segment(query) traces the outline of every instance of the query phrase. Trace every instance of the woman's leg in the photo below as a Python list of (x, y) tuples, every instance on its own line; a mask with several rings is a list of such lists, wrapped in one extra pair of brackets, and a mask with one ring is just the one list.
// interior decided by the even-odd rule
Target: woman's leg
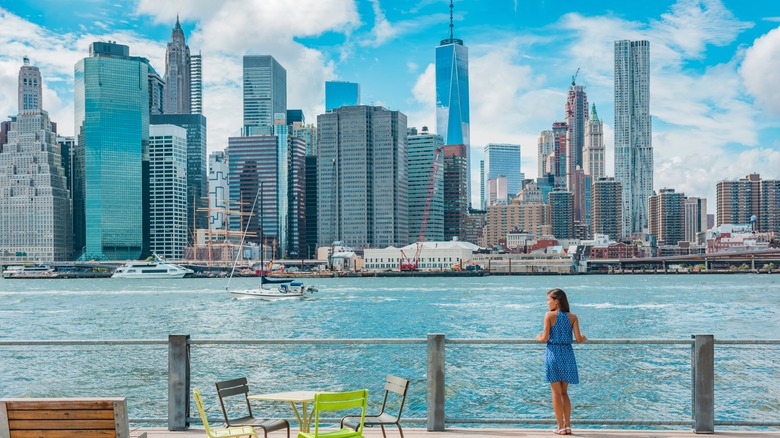
[(567, 389), (568, 389), (568, 382), (559, 382), (561, 386), (561, 396), (563, 407), (563, 415), (564, 427), (570, 427), (571, 425), (570, 416), (571, 418), (571, 404)]
[(563, 386), (566, 382), (551, 382), (550, 384), (551, 386), (553, 407), (556, 418), (557, 424), (557, 429), (562, 431), (565, 427), (564, 422), (564, 407), (563, 400), (562, 396)]

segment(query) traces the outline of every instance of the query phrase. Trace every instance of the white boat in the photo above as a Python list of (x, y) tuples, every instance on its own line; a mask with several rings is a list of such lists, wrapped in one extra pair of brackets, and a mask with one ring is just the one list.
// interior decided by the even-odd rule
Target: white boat
[[(246, 289), (230, 289), (230, 283), (238, 261), (238, 254), (236, 257), (228, 282), (227, 290), (232, 294), (264, 299), (268, 300), (291, 299), (297, 299), (304, 298), (317, 290), (300, 282), (292, 280), (271, 279), (265, 278), (264, 249), (263, 243), (260, 244), (260, 283), (256, 288)], [(260, 221), (260, 242), (264, 241), (263, 236), (263, 206), (261, 202), (259, 219)], [(250, 215), (254, 213), (254, 207), (263, 190), (263, 182), (261, 181)], [(241, 242), (242, 245), (247, 230), (245, 228)], [(249, 223), (247, 220), (247, 228)]]
[(49, 278), (57, 276), (54, 268), (46, 265), (12, 265), (14, 266), (9, 266), (3, 271), (2, 276), (4, 278)]
[(193, 270), (168, 262), (155, 255), (154, 256), (154, 261), (148, 262), (133, 262), (127, 263), (119, 267), (114, 273), (111, 278), (143, 278), (152, 279), (175, 278), (182, 278), (194, 272)]
[(259, 298), (271, 300), (286, 299), (299, 299), (310, 295), (317, 290), (305, 285), (299, 281), (290, 281), (274, 285), (262, 284), (255, 288), (249, 289), (241, 289), (229, 290), (232, 294), (249, 296)]

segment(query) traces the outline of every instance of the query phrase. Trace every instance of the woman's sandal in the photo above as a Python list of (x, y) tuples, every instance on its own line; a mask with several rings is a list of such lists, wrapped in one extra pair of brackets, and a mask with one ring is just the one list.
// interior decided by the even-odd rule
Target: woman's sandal
[(572, 433), (571, 427), (570, 426), (566, 426), (564, 429), (564, 434), (567, 435), (571, 435)]
[(565, 429), (556, 429), (558, 428), (554, 429), (553, 430), (552, 432), (557, 435), (564, 435), (566, 434)]

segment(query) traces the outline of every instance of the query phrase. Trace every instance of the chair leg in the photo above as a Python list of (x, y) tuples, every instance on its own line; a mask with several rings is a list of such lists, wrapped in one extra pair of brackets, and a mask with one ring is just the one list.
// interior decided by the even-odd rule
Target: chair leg
[(382, 432), (384, 438), (386, 438), (385, 426), (382, 424), (380, 424), (380, 425)]
[(404, 436), (402, 428), (400, 424), (401, 423), (396, 423), (396, 425), (398, 428), (401, 438), (404, 438)]

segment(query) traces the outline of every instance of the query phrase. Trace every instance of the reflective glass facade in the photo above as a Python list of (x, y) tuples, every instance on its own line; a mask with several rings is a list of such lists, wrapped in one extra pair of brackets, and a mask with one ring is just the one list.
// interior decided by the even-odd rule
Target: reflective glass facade
[(445, 144), (470, 144), (470, 130), (468, 64), (468, 49), (458, 40), (445, 40), (436, 49), (435, 55), (436, 61), (436, 92), (437, 126), (438, 133), (443, 137)]
[(342, 106), (349, 106), (360, 105), (360, 88), (358, 83), (347, 82), (343, 81), (325, 81), (325, 107), (326, 113)]
[[(521, 171), (521, 146), (518, 144), (488, 144), (484, 149), (484, 183), (487, 188), (489, 179), (494, 179), (500, 176), (506, 177), (507, 199), (497, 200), (507, 204), (515, 197), (522, 187), (522, 182), (524, 175)], [(486, 195), (485, 200), (490, 199)]]
[[(266, 55), (262, 56), (243, 56), (243, 84), (244, 126), (264, 127), (268, 128), (262, 134), (269, 134), (273, 132), (274, 114), (285, 113), (287, 109), (286, 88), (286, 70), (271, 56)], [(255, 130), (253, 135), (258, 135), (262, 131)]]
[(74, 216), (78, 215), (77, 252), (84, 259), (115, 259), (120, 260), (139, 259), (144, 246), (143, 161), (148, 160), (148, 134), (149, 126), (147, 64), (145, 60), (118, 55), (99, 55), (95, 49), (95, 55), (81, 60), (75, 65), (75, 131), (78, 137), (78, 145), (74, 163), (77, 167), (74, 207)]
[[(443, 153), (439, 156), (437, 169), (435, 175), (432, 175), (436, 149), (444, 145), (441, 136), (424, 131), (418, 135), (408, 135), (407, 140), (408, 145), (409, 213), (409, 242), (417, 242), (420, 235), (420, 230), (427, 204), (428, 208), (428, 219), (423, 237), (425, 241), (444, 241), (443, 226), (443, 190), (444, 176)], [(428, 201), (429, 190), (431, 199)]]

